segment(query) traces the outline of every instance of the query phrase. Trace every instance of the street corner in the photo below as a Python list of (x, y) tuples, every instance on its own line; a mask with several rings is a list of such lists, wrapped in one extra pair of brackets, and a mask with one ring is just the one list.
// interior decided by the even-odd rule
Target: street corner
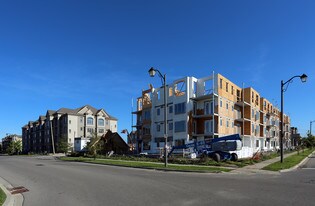
[(23, 204), (24, 198), (22, 194), (21, 193), (26, 191), (27, 190), (28, 192), (28, 189), (24, 189), (20, 187), (18, 188), (13, 186), (1, 177), (0, 178), (0, 187), (4, 192), (6, 195), (6, 199), (3, 205), (4, 206), (22, 206)]

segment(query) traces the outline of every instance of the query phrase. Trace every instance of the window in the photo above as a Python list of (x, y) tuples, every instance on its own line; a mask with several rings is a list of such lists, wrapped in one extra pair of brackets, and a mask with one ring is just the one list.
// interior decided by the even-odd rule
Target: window
[(193, 85), (193, 94), (197, 94), (197, 82), (194, 82)]
[(213, 101), (209, 102), (210, 101), (206, 101), (205, 103), (204, 101), (204, 114), (212, 114), (213, 112)]
[(150, 142), (143, 142), (143, 150), (150, 150)]
[(179, 122), (175, 122), (175, 132), (185, 132), (186, 130), (186, 121), (177, 121)]
[(234, 128), (234, 122), (232, 120), (231, 125), (231, 127)]
[(94, 132), (94, 129), (92, 128), (87, 128), (87, 132), (92, 133)]
[(156, 124), (157, 133), (158, 132), (160, 132), (160, 124)]
[(226, 108), (228, 111), (229, 104), (228, 106), (228, 101), (226, 104)]
[(150, 111), (146, 110), (148, 111), (144, 111), (144, 120), (150, 120)]
[(223, 124), (222, 118), (220, 116), (220, 126), (224, 125)]
[(173, 113), (173, 106), (171, 104), (169, 107), (169, 113)]
[(80, 127), (80, 131), (83, 131), (83, 127)]
[(234, 106), (232, 104), (231, 109), (232, 107), (232, 111), (234, 111)]
[(231, 86), (231, 93), (233, 96), (234, 92), (234, 88), (235, 87)]
[(157, 99), (160, 100), (161, 96), (161, 95), (160, 91), (157, 91)]
[(226, 123), (226, 127), (229, 127), (229, 120), (227, 118)]
[(255, 113), (253, 108), (252, 110), (252, 118), (254, 118)]
[(93, 125), (93, 118), (92, 117), (88, 117), (87, 120), (87, 125)]
[(256, 147), (259, 147), (259, 140), (256, 140)]
[(256, 95), (256, 102), (255, 102), (257, 106), (259, 104), (258, 99), (258, 95)]
[(98, 119), (98, 125), (100, 126), (104, 126), (104, 119)]
[(260, 118), (260, 113), (258, 112), (256, 112), (256, 120), (259, 120)]
[(71, 124), (71, 120), (69, 120), (69, 124)]
[(252, 134), (254, 131), (254, 124), (252, 124)]
[(173, 122), (169, 122), (168, 125), (169, 130), (172, 131), (173, 129)]
[(184, 101), (183, 103), (175, 104), (175, 114), (181, 114), (186, 112), (186, 104)]
[(159, 117), (160, 113), (160, 108), (157, 108), (157, 114)]
[(83, 117), (80, 117), (80, 123), (83, 123)]
[(206, 121), (205, 122), (205, 133), (209, 133), (213, 132), (213, 121), (212, 120), (208, 120)]
[(224, 80), (220, 79), (220, 89), (222, 89), (222, 81)]
[(220, 99), (220, 107), (222, 107), (222, 99)]
[(69, 129), (69, 133), (71, 133), (71, 129)]
[(226, 82), (226, 92), (228, 92), (228, 86), (229, 86), (228, 82)]
[(104, 133), (104, 129), (99, 129), (98, 132), (100, 133)]

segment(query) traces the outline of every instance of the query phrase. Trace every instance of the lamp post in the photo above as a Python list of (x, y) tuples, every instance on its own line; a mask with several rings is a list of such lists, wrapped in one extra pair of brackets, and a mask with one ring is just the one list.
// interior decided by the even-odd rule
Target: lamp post
[(310, 135), (312, 135), (312, 123), (315, 122), (315, 119), (314, 121), (310, 121)]
[(283, 110), (283, 94), (286, 90), (288, 88), (284, 89), (284, 87), (285, 85), (291, 83), (293, 79), (299, 77), (301, 79), (302, 83), (306, 82), (307, 78), (307, 75), (303, 74), (301, 76), (299, 75), (294, 76), (289, 79), (289, 80), (285, 82), (284, 83), (282, 79), (281, 82), (281, 111), (280, 128), (281, 129), (280, 136), (280, 151), (281, 159), (281, 163), (283, 163), (283, 131), (283, 115), (284, 117)]
[(130, 134), (128, 130), (127, 129), (123, 129), (121, 132), (121, 133), (126, 134), (127, 134), (127, 136), (129, 140), (129, 141), (131, 144), (131, 148), (133, 155), (135, 152), (135, 151), (133, 139)]
[(149, 71), (148, 71), (150, 76), (153, 77), (155, 76), (156, 72), (157, 72), (163, 83), (164, 91), (164, 137), (165, 141), (164, 148), (165, 166), (166, 168), (167, 166), (168, 161), (167, 158), (167, 102), (166, 97), (167, 99), (166, 90), (166, 74), (162, 75), (160, 71), (151, 67)]

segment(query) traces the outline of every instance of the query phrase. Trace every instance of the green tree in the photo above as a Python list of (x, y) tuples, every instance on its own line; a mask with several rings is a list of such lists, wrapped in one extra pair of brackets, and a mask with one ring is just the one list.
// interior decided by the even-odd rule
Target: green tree
[(20, 140), (16, 140), (18, 141), (11, 141), (6, 151), (6, 153), (10, 154), (8, 155), (20, 154), (22, 150), (22, 141)]
[(68, 142), (67, 136), (66, 138), (63, 134), (59, 139), (57, 145), (57, 152), (61, 153), (65, 153), (69, 152), (69, 150), (71, 146)]
[(306, 138), (303, 138), (302, 140), (302, 144), (307, 147), (312, 148), (315, 146), (315, 136), (314, 136), (309, 133), (308, 133)]
[(16, 141), (14, 143), (15, 152), (18, 154), (20, 154), (22, 151), (22, 141), (20, 140)]
[(103, 144), (104, 144), (102, 140), (101, 142), (101, 137), (98, 137), (96, 133), (92, 135), (94, 136), (92, 137), (91, 138), (89, 143), (88, 141), (86, 148), (88, 152), (88, 154), (94, 157), (95, 160), (97, 155), (102, 153)]

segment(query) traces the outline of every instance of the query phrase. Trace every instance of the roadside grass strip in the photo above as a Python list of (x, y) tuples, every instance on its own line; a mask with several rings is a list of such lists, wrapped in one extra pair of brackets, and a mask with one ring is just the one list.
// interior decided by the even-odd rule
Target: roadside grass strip
[(60, 160), (67, 161), (83, 162), (99, 164), (107, 165), (111, 165), (129, 167), (138, 168), (155, 169), (159, 170), (178, 171), (197, 172), (216, 173), (223, 172), (227, 172), (231, 171), (231, 169), (216, 167), (203, 166), (191, 165), (187, 165), (169, 164), (165, 169), (164, 163), (149, 162), (131, 161), (120, 160), (102, 159), (87, 158), (79, 157), (61, 157)]
[(0, 188), (0, 206), (2, 206), (6, 199), (6, 196), (3, 190)]
[(299, 154), (296, 154), (283, 159), (283, 163), (282, 163), (279, 161), (266, 166), (267, 167), (262, 168), (263, 170), (278, 171), (285, 169), (288, 169), (293, 167), (300, 163), (304, 158), (308, 157), (314, 150), (310, 149), (305, 149), (304, 153), (302, 150), (301, 150)]

